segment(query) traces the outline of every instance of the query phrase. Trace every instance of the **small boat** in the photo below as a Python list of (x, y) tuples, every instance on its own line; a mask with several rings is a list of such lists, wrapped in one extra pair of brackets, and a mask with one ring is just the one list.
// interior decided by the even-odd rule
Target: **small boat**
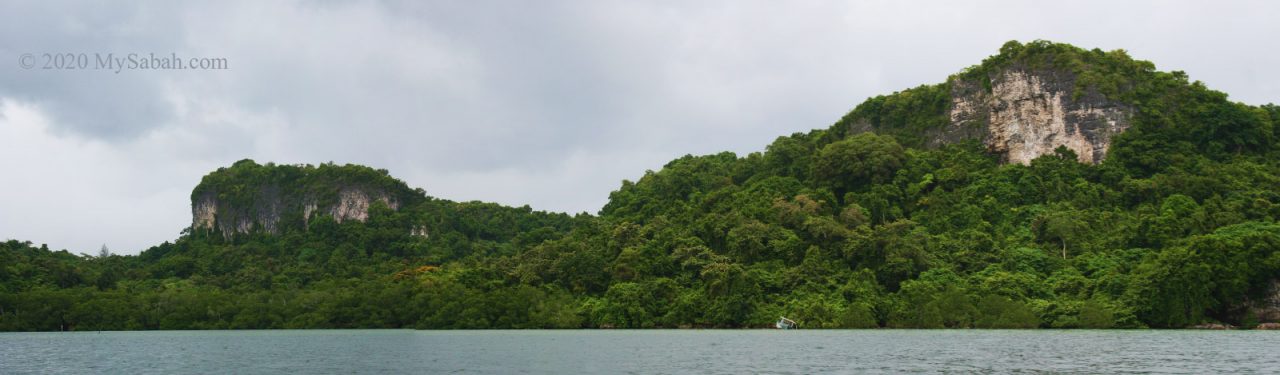
[(791, 320), (784, 317), (780, 317), (780, 318), (775, 324), (776, 329), (784, 329), (784, 330), (797, 328), (798, 326), (796, 322)]

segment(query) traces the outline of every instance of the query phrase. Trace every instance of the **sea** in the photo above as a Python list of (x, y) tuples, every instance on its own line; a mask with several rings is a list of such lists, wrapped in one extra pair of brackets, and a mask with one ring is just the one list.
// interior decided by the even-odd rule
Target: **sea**
[(463, 331), (384, 330), (270, 330), (0, 333), (0, 374), (554, 374), (633, 374), (1012, 373), (1067, 373), (1280, 374), (1280, 331), (1111, 330), (876, 330), (497, 330)]

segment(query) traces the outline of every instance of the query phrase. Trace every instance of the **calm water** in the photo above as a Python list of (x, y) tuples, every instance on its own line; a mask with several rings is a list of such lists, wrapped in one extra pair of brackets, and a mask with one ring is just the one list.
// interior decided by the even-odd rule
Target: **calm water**
[(842, 331), (706, 330), (442, 331), (380, 330), (309, 330), (305, 331), (197, 331), (37, 333), (0, 333), (0, 374), (31, 373), (203, 373), (551, 373), (833, 373), (972, 372), (1137, 373), (1280, 373), (1280, 331), (1102, 331), (864, 330)]

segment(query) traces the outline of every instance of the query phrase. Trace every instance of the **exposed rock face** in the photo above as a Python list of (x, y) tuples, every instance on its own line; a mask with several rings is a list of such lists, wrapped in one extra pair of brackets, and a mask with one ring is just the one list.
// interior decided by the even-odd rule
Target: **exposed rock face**
[(1257, 317), (1260, 322), (1280, 322), (1280, 280), (1272, 280), (1265, 299), (1256, 303), (1254, 307), (1253, 312)]
[(1236, 327), (1229, 324), (1215, 323), (1205, 323), (1201, 324), (1186, 327), (1192, 329), (1215, 330), (1229, 330), (1236, 329)]
[(329, 209), (329, 213), (336, 221), (340, 223), (346, 220), (352, 220), (363, 222), (368, 219), (368, 209), (372, 201), (380, 201), (392, 209), (398, 209), (398, 203), (385, 193), (379, 192), (371, 193), (361, 189), (345, 188), (338, 193), (338, 202)]
[(217, 209), (217, 202), (213, 194), (205, 194), (200, 198), (193, 202), (193, 228), (212, 228), (216, 225)]
[[(1025, 164), (1042, 155), (1053, 154), (1056, 148), (1063, 146), (1075, 152), (1080, 162), (1098, 164), (1104, 159), (1114, 136), (1126, 130), (1131, 122), (1133, 108), (1119, 101), (1109, 99), (1092, 88), (1077, 90), (1075, 75), (1071, 72), (1049, 69), (1032, 69), (1014, 65), (989, 73), (989, 86), (985, 80), (954, 77), (950, 82), (950, 102), (940, 115), (946, 118), (946, 125), (914, 131), (925, 147), (934, 148), (971, 139), (981, 140), (989, 152), (1000, 155), (1004, 162)], [(849, 134), (885, 130), (891, 133), (903, 129), (878, 129), (866, 119), (854, 119), (848, 129)], [(919, 109), (934, 112), (933, 107)]]
[(1133, 112), (1132, 108), (1120, 102), (1108, 99), (1094, 90), (1084, 90), (1076, 97), (1075, 77), (1071, 73), (1048, 70), (1033, 70), (1015, 67), (1002, 70), (992, 76), (989, 93), (981, 82), (952, 81), (952, 104), (949, 115), (951, 124), (939, 136), (931, 137), (945, 142), (952, 138), (966, 138), (980, 135), (988, 151), (1002, 155), (1005, 162), (1027, 164), (1039, 155), (1052, 154), (1057, 147), (1063, 146), (1074, 151), (1081, 162), (1098, 164), (1105, 157), (1113, 136), (1127, 129)]
[(399, 209), (399, 201), (387, 192), (352, 186), (339, 189), (336, 195), (336, 200), (328, 204), (321, 204), (314, 195), (305, 197), (282, 197), (274, 187), (262, 187), (252, 201), (235, 204), (220, 202), (215, 192), (207, 192), (201, 195), (192, 202), (193, 230), (206, 230), (215, 231), (228, 238), (237, 234), (246, 234), (258, 230), (276, 235), (280, 230), (282, 219), (288, 211), (300, 216), (304, 226), (309, 225), (314, 215), (329, 214), (339, 223), (349, 220), (363, 222), (367, 220), (369, 208), (374, 202), (380, 202), (392, 209)]

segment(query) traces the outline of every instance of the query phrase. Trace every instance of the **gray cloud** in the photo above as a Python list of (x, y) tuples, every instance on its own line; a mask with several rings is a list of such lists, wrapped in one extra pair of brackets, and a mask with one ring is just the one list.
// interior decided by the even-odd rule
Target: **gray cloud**
[[(144, 7), (121, 7), (106, 3), (82, 2), (7, 2), (0, 6), (0, 13), (5, 15), (6, 21), (0, 24), (0, 51), (9, 63), (0, 76), (0, 96), (17, 99), (39, 104), (55, 119), (54, 130), (71, 132), (99, 138), (118, 140), (132, 138), (160, 124), (173, 120), (172, 108), (154, 93), (159, 89), (160, 81), (105, 73), (101, 71), (43, 70), (59, 55), (72, 54), (73, 60), (83, 54), (86, 63), (91, 64), (100, 56), (115, 53), (117, 57), (130, 53), (169, 53), (181, 51), (178, 35), (168, 31), (183, 29), (178, 19), (171, 16), (175, 10), (165, 3), (158, 2)], [(20, 70), (16, 59), (23, 53), (35, 55), (35, 69)]]
[[(245, 157), (285, 163), (353, 162), (381, 167), (436, 196), (458, 200), (477, 199), (558, 211), (596, 212), (623, 178), (633, 179), (681, 154), (758, 151), (778, 136), (827, 126), (866, 97), (941, 80), (993, 53), (1005, 41), (1041, 38), (1106, 49), (1123, 48), (1165, 70), (1182, 70), (1239, 100), (1255, 104), (1278, 101), (1280, 54), (1269, 47), (1280, 26), (1268, 19), (1279, 7), (1265, 2), (1076, 2), (1047, 4), (1004, 1), (948, 2), (578, 2), (249, 2), (109, 4), (28, 2), (0, 4), (0, 75), (0, 191), (0, 234), (90, 253), (104, 242), (125, 253), (174, 238), (188, 220), (187, 194), (205, 172)], [(48, 71), (20, 69), (20, 53), (150, 53), (227, 58), (231, 69), (215, 71)]]

